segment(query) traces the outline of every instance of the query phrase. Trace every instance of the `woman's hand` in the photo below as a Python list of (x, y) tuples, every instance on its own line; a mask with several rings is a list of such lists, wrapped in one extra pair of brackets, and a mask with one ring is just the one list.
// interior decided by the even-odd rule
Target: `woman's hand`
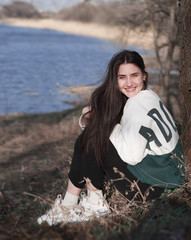
[(80, 117), (79, 122), (79, 126), (80, 126), (83, 131), (86, 126), (87, 120), (89, 117), (90, 116), (89, 113), (91, 110), (91, 106), (88, 106), (82, 109), (82, 115)]

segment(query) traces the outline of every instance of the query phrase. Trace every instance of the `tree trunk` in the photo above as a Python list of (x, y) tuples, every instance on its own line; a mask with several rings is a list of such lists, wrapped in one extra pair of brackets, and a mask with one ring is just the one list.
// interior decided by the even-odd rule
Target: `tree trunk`
[[(175, 4), (173, 4), (170, 8), (170, 16), (168, 26), (168, 30), (169, 30), (167, 42), (168, 46), (166, 58), (165, 65), (164, 69), (165, 69), (164, 79), (161, 81), (163, 81), (163, 85), (166, 90), (166, 94), (168, 94), (169, 90), (169, 83), (170, 73), (172, 66), (173, 58), (173, 54), (175, 46), (176, 38), (177, 38), (176, 34), (177, 30), (176, 32), (175, 14)], [(166, 96), (167, 98), (169, 97), (167, 96)]]
[(188, 168), (189, 174), (191, 171), (190, 172), (191, 168), (189, 165), (191, 164), (191, 4), (190, 0), (181, 0), (178, 2), (179, 10), (179, 33), (180, 53), (181, 55), (180, 60), (180, 91), (181, 103), (182, 125), (182, 133), (181, 138), (182, 140), (184, 153), (186, 164)]
[[(170, 82), (170, 74), (172, 67), (173, 59), (173, 55), (176, 44), (177, 37), (176, 16), (176, 6), (175, 2), (169, 3), (165, 3), (165, 5), (163, 1), (163, 5), (168, 9), (169, 14), (168, 18), (163, 11), (162, 6), (159, 7), (157, 0), (154, 1), (150, 0), (145, 0), (147, 8), (149, 12), (150, 23), (153, 36), (155, 52), (158, 65), (160, 82), (160, 90), (159, 94), (163, 102), (174, 116), (173, 107), (171, 103), (170, 96), (171, 89)], [(166, 23), (168, 26), (165, 36), (166, 38), (165, 43), (161, 42), (161, 36), (164, 37), (164, 33), (161, 28), (160, 23), (161, 18), (160, 13), (166, 16)], [(161, 53), (165, 47), (166, 48), (165, 55)]]

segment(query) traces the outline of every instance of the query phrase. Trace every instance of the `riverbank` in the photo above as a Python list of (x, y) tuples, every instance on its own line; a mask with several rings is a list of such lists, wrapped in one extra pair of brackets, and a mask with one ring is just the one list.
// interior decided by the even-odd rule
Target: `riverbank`
[(54, 30), (60, 31), (72, 34), (94, 37), (102, 39), (107, 39), (122, 44), (122, 43), (131, 45), (135, 45), (145, 49), (153, 49), (153, 41), (152, 32), (148, 32), (144, 33), (138, 30), (122, 29), (122, 27), (118, 26), (103, 25), (94, 23), (87, 23), (72, 21), (65, 21), (54, 19), (27, 19), (11, 18), (2, 19), (3, 23), (8, 25), (21, 27), (38, 28)]

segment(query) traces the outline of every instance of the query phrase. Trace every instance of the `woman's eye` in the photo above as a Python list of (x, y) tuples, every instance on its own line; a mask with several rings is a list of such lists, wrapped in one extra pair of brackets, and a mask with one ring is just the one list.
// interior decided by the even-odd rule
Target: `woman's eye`
[(118, 76), (118, 79), (123, 80), (121, 79), (125, 79), (125, 76)]

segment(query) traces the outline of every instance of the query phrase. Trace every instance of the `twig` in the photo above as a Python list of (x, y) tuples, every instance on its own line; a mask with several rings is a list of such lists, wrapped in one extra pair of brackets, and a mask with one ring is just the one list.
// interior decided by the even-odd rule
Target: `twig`
[(146, 200), (141, 191), (136, 181), (135, 180), (133, 181), (138, 191), (142, 198), (144, 204), (146, 201)]
[(20, 218), (20, 216), (18, 216), (15, 224), (13, 228), (10, 232), (14, 232), (15, 229), (18, 222)]
[(25, 237), (25, 238), (30, 239), (33, 237), (31, 236), (27, 233), (25, 229), (21, 228), (20, 229), (21, 233), (22, 232)]
[(118, 215), (122, 216), (122, 217), (127, 219), (131, 221), (135, 221), (132, 217), (128, 216), (124, 215), (126, 214), (120, 213), (122, 212), (115, 209), (110, 206), (110, 209)]
[(51, 206), (51, 204), (47, 201), (38, 196), (27, 192), (23, 192), (24, 195), (28, 195), (33, 197), (36, 198), (40, 199), (42, 201)]

